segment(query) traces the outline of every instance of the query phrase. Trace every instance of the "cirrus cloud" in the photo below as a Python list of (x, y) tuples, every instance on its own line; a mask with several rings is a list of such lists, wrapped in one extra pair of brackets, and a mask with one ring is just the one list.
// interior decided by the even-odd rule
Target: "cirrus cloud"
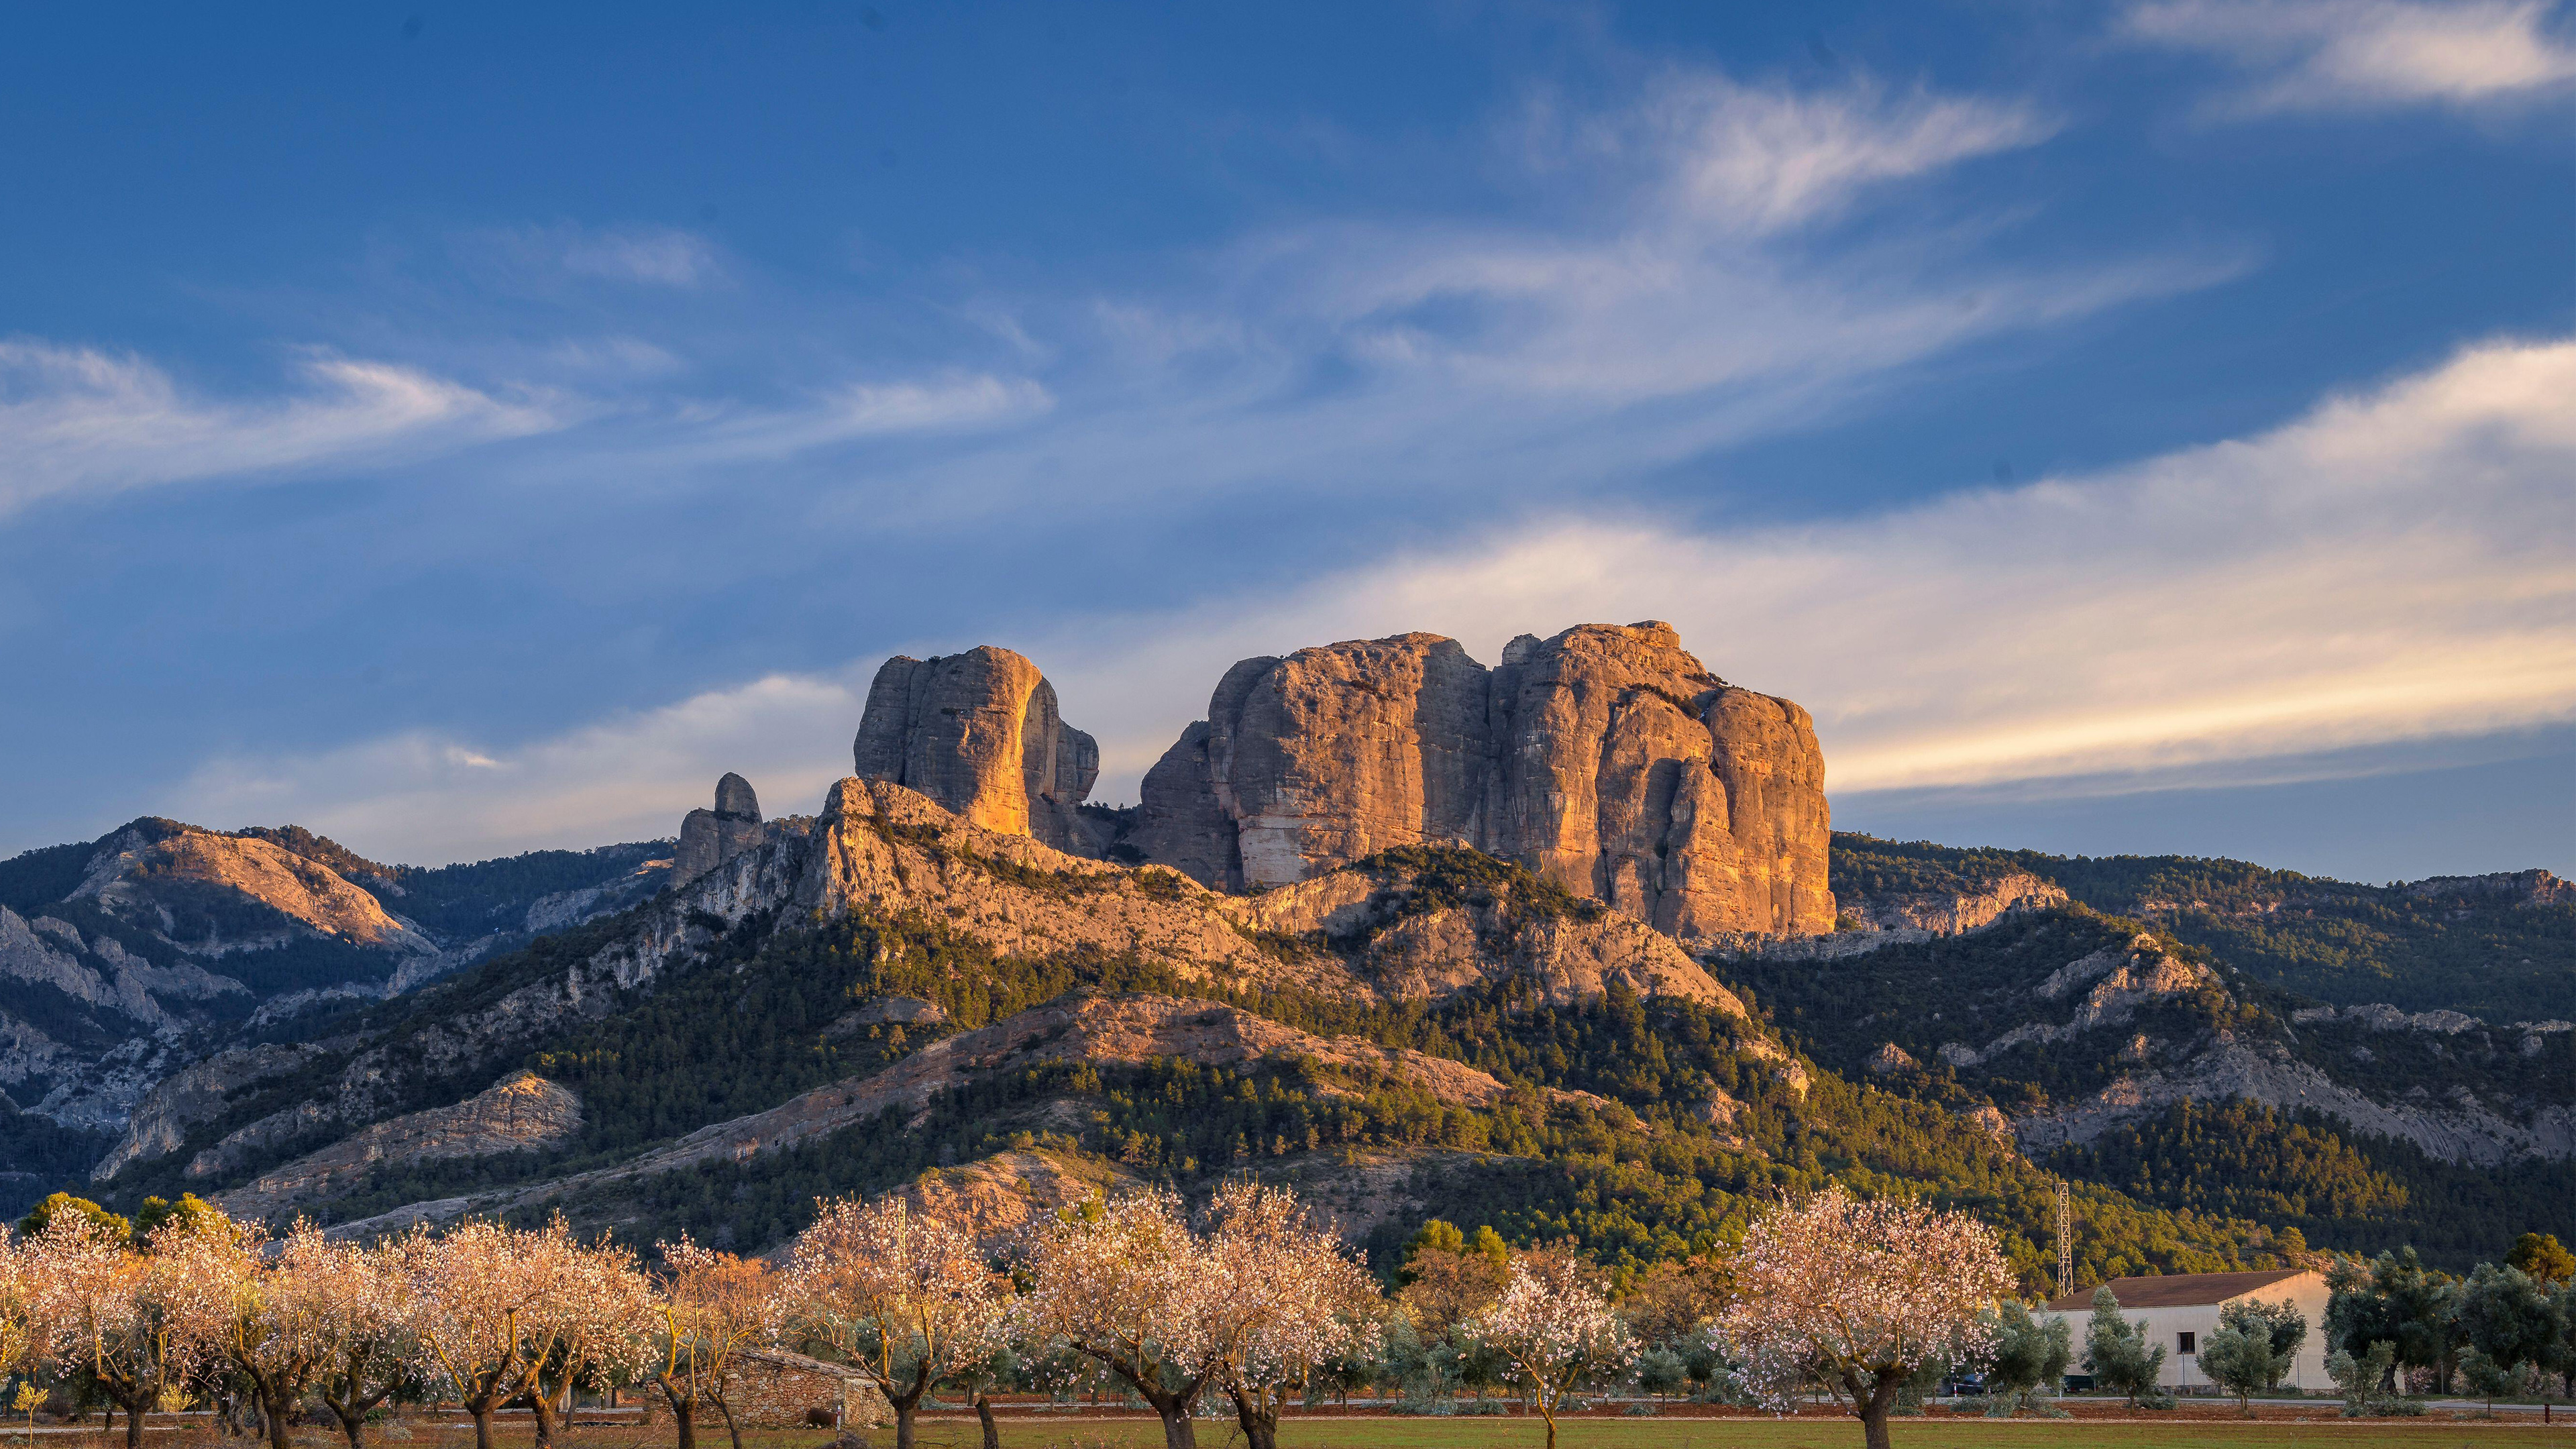
[(327, 463), (382, 462), (558, 428), (568, 420), (565, 402), (546, 393), (504, 398), (404, 365), (310, 350), (295, 365), (300, 392), (249, 403), (210, 397), (183, 388), (162, 369), (134, 355), (17, 339), (0, 342), (0, 514), (58, 495), (111, 493), (139, 487), (239, 475), (296, 471)]
[(2221, 107), (2237, 113), (2348, 109), (2402, 105), (2486, 105), (2563, 89), (2576, 80), (2576, 46), (2551, 29), (2555, 6), (2540, 0), (2227, 0), (2154, 0), (2127, 10), (2119, 28), (2132, 41), (2217, 55), (2249, 73), (2248, 87)]

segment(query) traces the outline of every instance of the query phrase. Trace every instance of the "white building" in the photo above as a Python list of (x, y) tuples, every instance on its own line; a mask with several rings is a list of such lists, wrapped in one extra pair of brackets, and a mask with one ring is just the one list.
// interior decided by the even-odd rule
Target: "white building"
[[(2195, 1362), (2200, 1341), (2219, 1328), (2221, 1307), (2232, 1302), (2294, 1303), (2309, 1328), (2280, 1387), (2316, 1392), (2333, 1387), (2324, 1367), (2323, 1327), (2329, 1292), (2322, 1275), (2313, 1270), (2283, 1269), (2266, 1271), (2120, 1278), (2108, 1282), (2125, 1319), (2146, 1322), (2150, 1345), (2160, 1344), (2166, 1351), (2160, 1383), (2171, 1389), (2202, 1387), (2210, 1382)], [(2036, 1318), (2062, 1318), (2070, 1323), (2076, 1364), (2081, 1365), (2094, 1288), (2051, 1300)]]

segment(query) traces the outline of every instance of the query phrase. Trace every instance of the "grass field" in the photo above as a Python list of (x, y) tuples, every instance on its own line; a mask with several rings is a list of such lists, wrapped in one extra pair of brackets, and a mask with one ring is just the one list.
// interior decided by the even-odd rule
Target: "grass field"
[[(2506, 1416), (2494, 1421), (2433, 1418), (2395, 1421), (2344, 1421), (2324, 1404), (2309, 1423), (2278, 1417), (2249, 1423), (2214, 1411), (2141, 1422), (1930, 1417), (1898, 1419), (1891, 1427), (1894, 1443), (1936, 1449), (2191, 1449), (2257, 1449), (2278, 1445), (2502, 1446), (2519, 1444), (2576, 1446), (2576, 1425), (2563, 1420), (2545, 1429), (2535, 1416)], [(1861, 1427), (1851, 1418), (1811, 1412), (1795, 1419), (1570, 1417), (1560, 1421), (1559, 1449), (1861, 1449)], [(1294, 1418), (1282, 1423), (1280, 1449), (1543, 1449), (1545, 1425), (1536, 1418), (1427, 1419), (1370, 1416)], [(1163, 1449), (1159, 1423), (1149, 1416), (1057, 1416), (1004, 1413), (999, 1421), (1004, 1449)], [(671, 1449), (670, 1433), (621, 1428), (576, 1430), (564, 1436), (563, 1449)], [(980, 1449), (980, 1427), (971, 1415), (938, 1414), (920, 1420), (917, 1449)], [(818, 1430), (746, 1432), (744, 1449), (829, 1449), (829, 1437)], [(406, 1443), (370, 1445), (370, 1449), (471, 1449), (471, 1433), (422, 1425)], [(1201, 1420), (1196, 1423), (1199, 1449), (1241, 1449), (1242, 1438), (1230, 1420)], [(525, 1428), (513, 1425), (496, 1435), (501, 1449), (526, 1449)], [(731, 1449), (722, 1428), (701, 1429), (699, 1449)], [(892, 1449), (893, 1431), (888, 1425), (866, 1435), (874, 1449)]]
[[(2065, 1449), (2096, 1445), (2130, 1449), (2186, 1449), (2190, 1446), (2255, 1449), (2261, 1446), (2311, 1444), (2432, 1446), (2576, 1443), (2569, 1427), (2477, 1422), (2215, 1422), (2191, 1419), (2167, 1424), (2086, 1424), (2063, 1420), (2006, 1422), (1905, 1420), (1892, 1427), (1894, 1443), (1952, 1449)], [(1560, 1425), (1559, 1449), (1861, 1449), (1862, 1435), (1856, 1420), (1815, 1417), (1795, 1420), (1737, 1419), (1670, 1420), (1570, 1419)], [(1536, 1420), (1407, 1420), (1366, 1418), (1283, 1423), (1280, 1449), (1542, 1449), (1545, 1425)], [(1081, 1424), (1004, 1422), (1003, 1449), (1162, 1449), (1160, 1427), (1151, 1420)], [(974, 1420), (926, 1420), (920, 1427), (920, 1449), (977, 1449), (981, 1440)], [(1200, 1423), (1200, 1449), (1221, 1449), (1242, 1442), (1230, 1423)], [(879, 1430), (873, 1437), (881, 1449), (891, 1445), (891, 1432)], [(701, 1449), (728, 1449), (720, 1438)]]

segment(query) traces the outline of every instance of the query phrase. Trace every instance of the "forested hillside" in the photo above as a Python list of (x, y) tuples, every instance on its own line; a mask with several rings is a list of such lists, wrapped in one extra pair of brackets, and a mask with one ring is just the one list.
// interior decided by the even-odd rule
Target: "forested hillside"
[[(2533, 1228), (2576, 1237), (2568, 1156), (2536, 1146), (2567, 1111), (2575, 1035), (2334, 1013), (2154, 924), (2072, 902), (2024, 904), (1961, 934), (1902, 933), (1689, 955), (1629, 918), (1470, 849), (1406, 846), (1269, 894), (1212, 893), (1167, 870), (1087, 861), (967, 824), (905, 789), (849, 782), (827, 813), (665, 895), (544, 937), (392, 1001), (354, 997), (261, 1025), (195, 1094), (167, 1101), (98, 1194), (123, 1208), (184, 1193), (337, 1224), (488, 1213), (534, 1222), (559, 1209), (635, 1243), (674, 1238), (765, 1249), (804, 1227), (816, 1197), (956, 1180), (1013, 1212), (1104, 1181), (1164, 1182), (1198, 1192), (1232, 1173), (1296, 1182), (1385, 1265), (1424, 1218), (1490, 1226), (1517, 1243), (1568, 1237), (1625, 1274), (1737, 1232), (1765, 1200), (1829, 1183), (1925, 1195), (1992, 1221), (2030, 1288), (2054, 1270), (2053, 1180), (2075, 1180), (2080, 1275), (2269, 1267), (2318, 1248), (2422, 1247), (2435, 1262), (2467, 1262)], [(2047, 858), (1858, 842), (1841, 868), (1855, 893), (1963, 893)], [(436, 920), (436, 905), (560, 885), (580, 861), (534, 857), (440, 874), (344, 866)], [(490, 1132), (512, 1081), (577, 1106), (530, 1135)]]
[[(1967, 1111), (1990, 1107), (2014, 1118), (2042, 1165), (2181, 1213), (2259, 1220), (2297, 1231), (2313, 1246), (2362, 1251), (2412, 1243), (2438, 1262), (2468, 1264), (2520, 1231), (2576, 1229), (2576, 1165), (2566, 1155), (2510, 1151), (2511, 1127), (2480, 1137), (2478, 1127), (2515, 1118), (2562, 1121), (2576, 1089), (2576, 1032), (2452, 1031), (2326, 1015), (2201, 949), (2081, 906), (2017, 912), (1976, 933), (1895, 944), (1833, 961), (1745, 957), (1721, 971), (1818, 1063), (1907, 1097)], [(1916, 888), (1971, 876), (1978, 864), (1896, 855), (1887, 876)], [(2280, 1095), (2345, 1114), (2231, 1098), (2235, 1092)], [(2143, 1110), (2105, 1112), (2099, 1103), (2140, 1100)], [(2404, 1129), (2374, 1132), (2353, 1119)]]
[(2026, 872), (2061, 887), (2071, 898), (2106, 914), (2137, 918), (2218, 956), (2256, 980), (2341, 1006), (2385, 1002), (2411, 1011), (2456, 1010), (2498, 1021), (2576, 1019), (2576, 888), (2543, 871), (2377, 885), (2341, 882), (2229, 860), (2171, 856), (2065, 857), (2030, 851), (1953, 847), (1836, 833), (1831, 874), (1836, 895), (1974, 889), (2008, 872)]

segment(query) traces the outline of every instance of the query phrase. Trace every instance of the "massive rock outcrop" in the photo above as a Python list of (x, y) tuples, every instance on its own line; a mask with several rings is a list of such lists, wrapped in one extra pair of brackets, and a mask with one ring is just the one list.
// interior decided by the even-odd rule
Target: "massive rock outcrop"
[(1217, 686), (1207, 719), (1191, 726), (1144, 780), (1142, 819), (1129, 844), (1209, 885), (1235, 889), (1284, 885), (1394, 846), (1430, 841), (1470, 844), (1686, 940), (1749, 933), (1780, 935), (1831, 931), (1836, 915), (1826, 876), (1829, 829), (1821, 756), (1807, 712), (1792, 703), (1727, 685), (1684, 650), (1670, 625), (1649, 621), (1631, 626), (1582, 625), (1545, 640), (1522, 635), (1489, 670), (1447, 637), (1416, 633), (1242, 661)]
[(749, 782), (737, 773), (726, 773), (716, 784), (714, 810), (693, 809), (684, 817), (670, 878), (673, 885), (694, 879), (723, 862), (762, 843), (762, 820), (756, 794)]
[(917, 660), (901, 655), (887, 661), (875, 676), (853, 747), (857, 776), (907, 786), (984, 829), (1036, 838), (1056, 848), (1097, 857), (1101, 846), (1078, 812), (1098, 773), (1099, 751), (1092, 736), (1061, 721), (1054, 689), (1030, 660), (1009, 650), (983, 645), (960, 654)]

